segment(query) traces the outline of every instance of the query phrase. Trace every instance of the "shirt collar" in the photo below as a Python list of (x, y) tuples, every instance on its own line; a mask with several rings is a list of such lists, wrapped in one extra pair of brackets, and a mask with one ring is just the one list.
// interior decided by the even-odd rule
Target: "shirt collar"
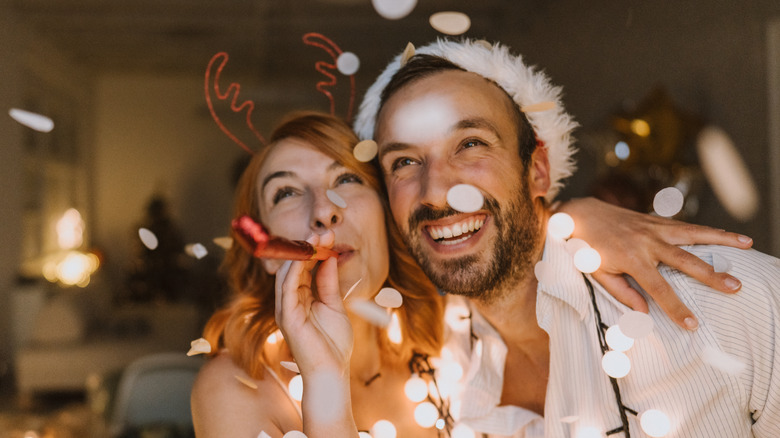
[[(545, 294), (560, 300), (567, 304), (577, 311), (582, 321), (590, 314), (590, 298), (588, 294), (582, 293), (584, 281), (581, 273), (574, 265), (572, 255), (567, 251), (566, 244), (564, 240), (548, 236), (545, 243), (542, 262), (548, 264), (550, 271), (556, 273), (545, 282), (539, 281), (537, 288), (537, 294)], [(546, 329), (545, 325), (546, 319), (542, 307), (537, 305), (537, 318), (541, 326)]]

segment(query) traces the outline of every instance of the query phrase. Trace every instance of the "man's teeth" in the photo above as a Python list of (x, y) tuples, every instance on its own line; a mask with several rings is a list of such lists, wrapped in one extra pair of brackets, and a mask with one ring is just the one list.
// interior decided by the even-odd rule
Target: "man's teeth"
[(480, 229), (484, 223), (484, 219), (478, 219), (472, 218), (469, 220), (464, 222), (452, 224), (447, 226), (435, 227), (429, 227), (429, 233), (434, 240), (438, 240), (444, 238), (450, 238), (457, 237), (465, 233), (472, 232)]

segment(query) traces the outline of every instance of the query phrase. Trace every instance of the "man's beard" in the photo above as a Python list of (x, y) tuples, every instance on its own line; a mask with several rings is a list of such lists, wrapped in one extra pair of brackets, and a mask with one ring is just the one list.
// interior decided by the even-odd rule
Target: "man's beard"
[(536, 251), (540, 243), (540, 221), (534, 210), (534, 206), (529, 193), (528, 183), (524, 182), (516, 196), (503, 211), (493, 197), (485, 197), (485, 209), (491, 213), (492, 224), (496, 229), (491, 253), (486, 257), (482, 254), (473, 254), (454, 259), (435, 261), (425, 255), (421, 223), (454, 215), (459, 213), (448, 207), (444, 209), (436, 210), (426, 206), (421, 206), (413, 212), (408, 221), (408, 231), (404, 233), (404, 239), (410, 251), (432, 282), (443, 291), (476, 299), (489, 303), (501, 296), (503, 291), (523, 278), (535, 261)]

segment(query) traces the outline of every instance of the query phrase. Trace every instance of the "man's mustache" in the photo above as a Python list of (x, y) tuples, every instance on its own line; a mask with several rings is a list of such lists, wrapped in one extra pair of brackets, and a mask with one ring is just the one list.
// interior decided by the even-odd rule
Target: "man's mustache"
[[(409, 229), (412, 230), (417, 229), (422, 222), (433, 221), (460, 214), (460, 212), (448, 206), (440, 209), (435, 209), (426, 205), (420, 205), (411, 214), (408, 221)], [(500, 210), (497, 201), (493, 198), (485, 196), (484, 209), (488, 210), (492, 215), (496, 215)]]

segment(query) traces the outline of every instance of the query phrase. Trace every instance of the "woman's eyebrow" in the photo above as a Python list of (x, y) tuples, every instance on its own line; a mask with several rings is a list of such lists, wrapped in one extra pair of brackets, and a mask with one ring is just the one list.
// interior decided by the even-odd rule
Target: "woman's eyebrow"
[(279, 171), (272, 173), (265, 177), (262, 182), (261, 187), (261, 191), (263, 191), (268, 183), (272, 180), (276, 178), (291, 177), (295, 176), (295, 173), (290, 171)]

